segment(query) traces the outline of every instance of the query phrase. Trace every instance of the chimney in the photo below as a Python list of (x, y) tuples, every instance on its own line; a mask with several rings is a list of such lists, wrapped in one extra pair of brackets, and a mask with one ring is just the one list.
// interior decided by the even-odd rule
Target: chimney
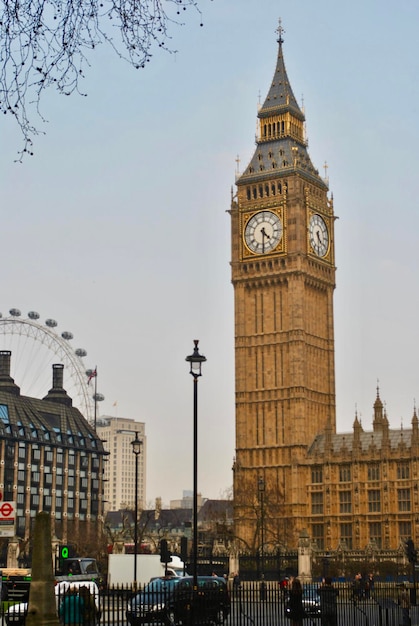
[(52, 389), (50, 389), (47, 395), (42, 399), (44, 400), (58, 403), (63, 404), (67, 406), (72, 406), (72, 399), (68, 395), (63, 386), (63, 375), (64, 365), (60, 364), (52, 364), (53, 372)]
[(0, 390), (16, 395), (20, 395), (20, 388), (15, 384), (13, 379), (10, 375), (11, 351), (0, 351)]

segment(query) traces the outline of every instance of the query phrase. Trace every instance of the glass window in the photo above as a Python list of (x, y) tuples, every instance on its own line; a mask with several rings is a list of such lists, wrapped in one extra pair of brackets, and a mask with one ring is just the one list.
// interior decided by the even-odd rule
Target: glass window
[(323, 524), (312, 524), (312, 538), (314, 542), (316, 542), (318, 548), (320, 549), (324, 549), (324, 528)]
[(381, 548), (382, 542), (381, 527), (381, 523), (377, 522), (374, 522), (369, 524), (369, 526), (370, 540), (375, 542), (378, 547)]
[(317, 466), (312, 468), (312, 473), (311, 471), (312, 479), (312, 483), (323, 483), (322, 468), (321, 466)]
[(369, 490), (368, 493), (368, 511), (371, 512), (380, 512), (381, 508), (380, 491), (378, 490)]
[(9, 417), (8, 410), (8, 406), (3, 404), (0, 404), (0, 420), (2, 420), (5, 424), (9, 424)]
[(411, 510), (411, 508), (410, 489), (399, 489), (398, 492), (398, 510), (401, 512), (406, 511), (406, 512)]
[(341, 465), (339, 469), (339, 478), (340, 482), (351, 482), (351, 466), (349, 465)]
[(352, 535), (352, 524), (350, 523), (344, 523), (340, 524), (340, 533), (341, 541), (346, 543), (346, 545), (348, 549), (352, 549), (353, 542)]
[(401, 541), (405, 541), (410, 538), (411, 538), (412, 534), (412, 531), (411, 522), (403, 521), (405, 522), (399, 522), (399, 537)]
[(380, 480), (380, 468), (378, 464), (369, 464), (368, 467), (368, 481), (376, 481)]
[(408, 463), (402, 462), (397, 464), (397, 479), (401, 480), (402, 479), (409, 479), (410, 475), (410, 468)]
[(323, 514), (323, 493), (321, 492), (315, 492), (311, 494), (312, 500), (312, 514)]
[(340, 513), (351, 513), (351, 497), (352, 495), (350, 491), (342, 491), (339, 493), (340, 507)]

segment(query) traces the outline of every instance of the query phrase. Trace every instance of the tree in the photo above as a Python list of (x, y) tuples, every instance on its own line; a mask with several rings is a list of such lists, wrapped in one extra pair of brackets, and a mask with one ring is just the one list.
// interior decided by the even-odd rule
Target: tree
[(199, 0), (116, 0), (1, 0), (0, 9), (0, 111), (14, 117), (22, 132), (24, 143), (20, 158), (26, 153), (32, 154), (33, 137), (40, 133), (30, 120), (35, 113), (44, 121), (40, 108), (41, 95), (49, 86), (66, 96), (75, 92), (84, 95), (80, 88), (80, 80), (85, 77), (85, 68), (89, 66), (88, 53), (102, 43), (108, 43), (118, 55), (137, 69), (145, 67), (152, 57), (152, 50), (156, 47), (174, 52), (168, 44), (170, 25), (181, 24), (179, 16), (190, 6), (200, 14)]

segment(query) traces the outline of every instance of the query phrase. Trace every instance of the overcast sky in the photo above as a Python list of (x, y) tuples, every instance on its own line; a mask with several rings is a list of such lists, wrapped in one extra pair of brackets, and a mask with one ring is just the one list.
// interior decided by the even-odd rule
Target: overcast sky
[[(90, 56), (91, 67), (82, 85), (89, 97), (64, 97), (49, 91), (43, 101), (46, 135), (37, 137), (34, 156), (19, 164), (13, 162), (21, 145), (19, 133), (7, 116), (0, 118), (1, 193), (3, 210), (1, 311), (5, 316), (12, 306), (58, 320), (57, 330), (74, 332), (73, 346), (87, 349), (86, 367), (98, 367), (98, 390), (106, 396), (99, 412), (144, 420), (148, 439), (147, 503), (161, 495), (165, 504), (192, 487), (192, 381), (185, 358), (192, 350), (195, 337), (207, 359), (199, 385), (199, 489), (205, 497), (220, 498), (232, 484), (231, 468), (234, 456), (234, 360), (233, 291), (230, 281), (230, 233), (229, 210), (238, 154), (243, 171), (253, 153), (258, 98), (264, 99), (272, 80), (277, 54), (276, 30), (280, 16), (285, 30), (284, 52), (288, 75), (297, 99), (304, 102), (311, 159), (321, 172), (326, 160), (336, 215), (337, 288), (335, 296), (336, 377), (338, 431), (351, 431), (356, 407), (364, 427), (370, 429), (377, 382), (392, 427), (409, 426), (419, 389), (418, 256), (419, 232), (418, 188), (419, 88), (419, 3), (415, 0), (338, 3), (334, 1), (203, 0), (203, 29), (195, 12), (187, 11), (185, 26), (171, 28), (174, 56), (158, 49), (145, 70), (135, 71), (103, 45)], [(38, 394), (49, 390), (50, 371)], [(37, 360), (30, 356), (27, 368)]]

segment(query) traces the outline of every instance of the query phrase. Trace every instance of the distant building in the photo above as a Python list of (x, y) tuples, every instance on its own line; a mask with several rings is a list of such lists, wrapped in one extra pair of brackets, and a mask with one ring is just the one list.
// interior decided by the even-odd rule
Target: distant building
[[(179, 508), (192, 509), (193, 507), (193, 494), (192, 490), (184, 490), (183, 492), (182, 499), (174, 500), (170, 500), (170, 509), (181, 509)], [(198, 511), (203, 504), (204, 500), (199, 492), (197, 497)]]
[(109, 453), (108, 461), (105, 465), (104, 474), (105, 481), (104, 486), (105, 511), (116, 511), (120, 509), (135, 509), (135, 457), (131, 443), (135, 438), (136, 432), (143, 443), (138, 459), (138, 505), (140, 510), (145, 507), (146, 495), (146, 454), (147, 448), (144, 422), (138, 422), (133, 419), (103, 416), (97, 420), (97, 434), (102, 439), (104, 447)]
[(14, 501), (16, 505), (16, 536), (29, 541), (34, 516), (41, 511), (51, 512), (53, 534), (64, 541), (76, 540), (82, 527), (89, 523), (91, 532), (97, 534), (92, 523), (103, 522), (103, 471), (105, 452), (103, 445), (93, 429), (78, 410), (72, 406), (72, 401), (63, 387), (63, 365), (53, 364), (52, 388), (42, 400), (21, 395), (20, 390), (10, 375), (11, 351), (0, 351), (0, 491), (4, 501)]

